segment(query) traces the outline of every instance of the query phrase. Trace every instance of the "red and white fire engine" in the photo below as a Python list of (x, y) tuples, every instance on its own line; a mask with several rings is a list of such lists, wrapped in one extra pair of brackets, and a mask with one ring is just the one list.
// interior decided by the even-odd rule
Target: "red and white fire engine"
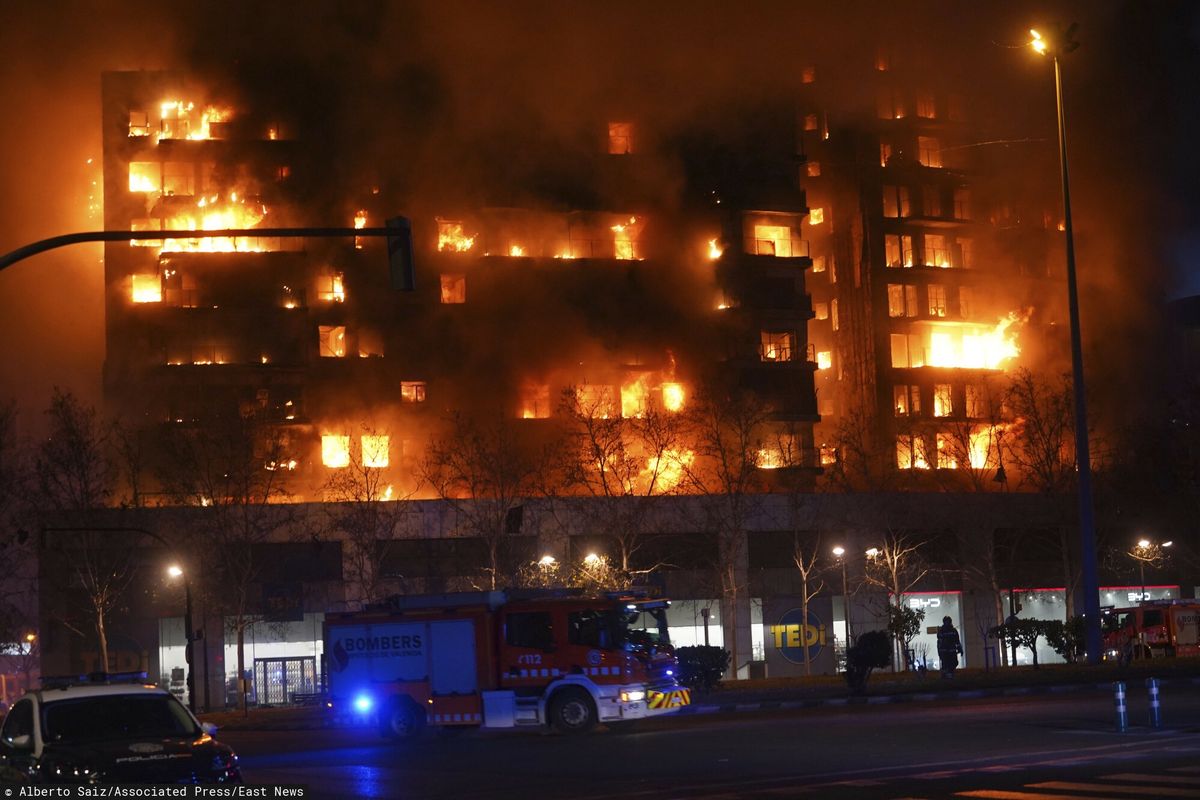
[(382, 734), (397, 737), (415, 734), (425, 725), (500, 728), (551, 725), (563, 732), (583, 732), (600, 722), (610, 726), (674, 711), (690, 703), (690, 692), (678, 684), (679, 666), (669, 639), (666, 615), (669, 601), (633, 593), (615, 593), (593, 598), (568, 590), (511, 590), (398, 597), (362, 612), (327, 613), (325, 623), (327, 706), (338, 716), (376, 719)]
[(1104, 642), (1106, 657), (1124, 661), (1134, 658), (1143, 658), (1200, 655), (1200, 602), (1193, 600), (1156, 600), (1142, 602), (1137, 607), (1105, 609)]

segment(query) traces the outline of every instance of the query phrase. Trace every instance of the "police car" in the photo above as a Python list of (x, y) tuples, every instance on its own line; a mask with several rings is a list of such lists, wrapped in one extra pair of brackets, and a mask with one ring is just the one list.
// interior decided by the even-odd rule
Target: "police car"
[(42, 688), (29, 692), (14, 703), (0, 728), (0, 782), (41, 783), (240, 783), (242, 779), (234, 751), (213, 739), (214, 726), (200, 723), (171, 693), (145, 682), (145, 673), (100, 674), (76, 678), (44, 679)]

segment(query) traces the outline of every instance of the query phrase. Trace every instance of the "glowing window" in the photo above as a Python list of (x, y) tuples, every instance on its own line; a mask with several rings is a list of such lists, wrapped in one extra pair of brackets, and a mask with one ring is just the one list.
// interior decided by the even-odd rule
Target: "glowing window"
[(801, 77), (803, 83), (807, 84), (815, 82), (816, 69), (815, 66), (807, 66), (802, 69)]
[(813, 258), (812, 273), (824, 273), (826, 270), (826, 258), (824, 255), (814, 256)]
[(943, 317), (947, 316), (946, 286), (935, 284), (931, 284), (927, 287), (928, 299), (928, 312), (931, 317)]
[(817, 351), (817, 357), (816, 361), (818, 369), (823, 370), (831, 368), (832, 364), (832, 351)]
[(361, 439), (362, 461), (364, 467), (369, 468), (381, 469), (389, 466), (389, 437), (385, 435), (362, 435)]
[(973, 287), (961, 286), (959, 289), (959, 314), (962, 319), (971, 319), (974, 313), (975, 307), (975, 292)]
[(814, 318), (818, 320), (826, 320), (829, 316), (829, 303), (817, 302), (813, 304)]
[(815, 208), (810, 209), (809, 218), (810, 225), (816, 225), (824, 223), (824, 213), (823, 208)]
[(895, 385), (893, 389), (895, 416), (912, 416), (919, 415), (921, 410), (920, 393), (919, 385)]
[(441, 284), (440, 303), (445, 304), (462, 304), (466, 302), (466, 276), (461, 274), (442, 274), (440, 278)]
[(889, 316), (893, 318), (908, 317), (918, 317), (917, 298), (917, 287), (912, 285), (888, 284)]
[(967, 220), (971, 219), (970, 191), (967, 188), (959, 187), (954, 189), (954, 215), (956, 219), (963, 220)]
[(821, 175), (821, 167), (820, 162), (810, 161), (805, 164), (806, 172), (807, 177), (816, 177)]
[(952, 400), (952, 388), (950, 384), (936, 384), (934, 387), (933, 402), (933, 415), (936, 417), (943, 417), (952, 416), (954, 412)]
[(927, 167), (939, 168), (943, 166), (942, 161), (941, 148), (939, 140), (933, 137), (918, 136), (918, 159), (919, 163)]
[(762, 225), (754, 225), (754, 253), (760, 255), (791, 257), (792, 253), (792, 228), (788, 226)]
[(908, 337), (906, 334), (902, 334), (890, 333), (891, 366), (897, 368), (906, 368), (910, 366), (909, 360)]
[(421, 403), (426, 401), (426, 382), (422, 381), (401, 381), (401, 398), (403, 402), (416, 403)]
[(633, 139), (634, 125), (630, 122), (609, 122), (608, 127), (608, 154), (629, 154), (634, 152), (634, 143)]
[(936, 108), (934, 94), (926, 89), (917, 93), (916, 113), (918, 117), (929, 119), (936, 119)]
[(142, 110), (130, 110), (129, 117), (128, 133), (129, 137), (140, 137), (149, 136), (151, 132), (148, 112)]
[(521, 410), (521, 419), (548, 419), (550, 415), (550, 384), (539, 384), (527, 383), (522, 387)]
[(839, 330), (838, 301), (837, 299), (832, 299), (830, 305), (830, 313), (831, 327), (833, 331)]
[(129, 162), (129, 191), (136, 193), (156, 193), (162, 191), (162, 182), (161, 165), (157, 162)]
[(188, 162), (165, 162), (163, 166), (163, 175), (162, 190), (164, 195), (179, 196), (192, 196), (194, 192), (194, 166)]
[(941, 193), (937, 186), (925, 186), (922, 191), (923, 207), (924, 215), (928, 217), (940, 217), (942, 214)]
[(807, 114), (804, 118), (804, 130), (809, 131), (814, 131), (819, 129), (819, 118), (817, 114)]
[(319, 300), (333, 302), (344, 302), (345, 296), (343, 272), (328, 274), (317, 276), (317, 296)]
[(877, 114), (880, 119), (902, 119), (907, 115), (903, 96), (898, 90), (882, 89), (879, 94), (877, 100)]
[(929, 464), (925, 442), (922, 437), (905, 434), (897, 437), (896, 448), (896, 461), (898, 469), (929, 469)]
[(893, 156), (893, 148), (890, 142), (880, 141), (880, 167), (887, 167)]
[(321, 436), (322, 450), (322, 462), (325, 467), (332, 468), (347, 468), (350, 463), (350, 437), (341, 435), (327, 435)]
[(981, 418), (985, 416), (985, 402), (983, 390), (981, 386), (973, 384), (967, 384), (965, 394), (965, 408), (966, 416), (972, 418)]
[(888, 267), (913, 267), (913, 254), (912, 237), (907, 235), (886, 234), (885, 239), (885, 256)]
[(959, 257), (958, 262), (959, 266), (965, 269), (970, 269), (975, 267), (975, 262), (973, 244), (972, 240), (963, 238), (959, 238), (956, 242), (956, 247)]
[(795, 360), (795, 333), (790, 331), (760, 331), (760, 359), (765, 362), (783, 362)]
[(163, 301), (162, 282), (159, 274), (143, 275), (136, 274), (132, 276), (131, 295), (132, 303), (157, 303)]
[(911, 215), (910, 201), (908, 188), (904, 186), (896, 186), (884, 185), (883, 190), (883, 217), (898, 218), (907, 217)]
[(601, 419), (613, 418), (617, 416), (616, 393), (613, 386), (602, 384), (585, 384), (578, 387), (576, 394), (579, 409), (584, 416)]
[(954, 450), (953, 441), (947, 434), (939, 433), (936, 437), (937, 461), (937, 469), (958, 469), (958, 460)]
[(321, 325), (319, 329), (319, 351), (321, 357), (344, 357), (346, 353), (346, 326), (327, 326)]
[(925, 261), (927, 265), (945, 268), (952, 267), (946, 237), (941, 234), (924, 234)]
[(662, 403), (665, 410), (672, 412), (677, 412), (683, 409), (685, 401), (685, 391), (682, 384), (674, 382), (664, 382), (661, 386)]
[(437, 218), (438, 232), (438, 252), (466, 252), (473, 248), (475, 237), (466, 235), (463, 221)]

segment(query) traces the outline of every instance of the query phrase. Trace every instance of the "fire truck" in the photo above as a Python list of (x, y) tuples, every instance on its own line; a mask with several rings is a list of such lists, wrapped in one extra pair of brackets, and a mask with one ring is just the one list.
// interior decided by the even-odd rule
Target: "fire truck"
[(1104, 647), (1107, 658), (1125, 660), (1133, 658), (1144, 658), (1200, 655), (1200, 602), (1187, 600), (1157, 600), (1141, 602), (1137, 607), (1105, 609)]
[(629, 592), (590, 596), (570, 590), (509, 590), (428, 595), (398, 596), (364, 611), (325, 615), (326, 707), (338, 718), (374, 719), (383, 735), (396, 738), (417, 734), (424, 726), (506, 728), (548, 725), (568, 734), (587, 731), (600, 722), (614, 728), (636, 720), (673, 712), (691, 703), (690, 692), (678, 683), (679, 666), (670, 643), (666, 618), (669, 600)]

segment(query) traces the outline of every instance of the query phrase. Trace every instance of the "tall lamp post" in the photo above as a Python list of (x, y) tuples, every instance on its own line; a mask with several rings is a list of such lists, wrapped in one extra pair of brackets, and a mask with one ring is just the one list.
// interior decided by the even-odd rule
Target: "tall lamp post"
[(1072, 25), (1065, 30), (1056, 27), (1046, 32), (1031, 30), (1030, 46), (1038, 53), (1052, 57), (1054, 65), (1059, 146), (1063, 203), (1071, 344), (1073, 388), (1075, 411), (1075, 444), (1078, 479), (1078, 493), (1081, 564), (1081, 586), (1083, 595), (1086, 652), (1089, 664), (1100, 664), (1102, 653), (1098, 571), (1085, 394), (1073, 230), (1069, 186), (1066, 134), (1060, 57), (1075, 50), (1079, 45), (1072, 38), (1076, 25)]
[(190, 579), (188, 575), (180, 566), (174, 564), (168, 567), (168, 575), (172, 578), (178, 578), (182, 577), (185, 595), (185, 614), (184, 618), (185, 640), (185, 654), (186, 674), (185, 683), (188, 695), (188, 708), (194, 713), (196, 709), (193, 664), (193, 643), (196, 639), (193, 624), (193, 605)]
[(1167, 558), (1164, 549), (1172, 547), (1173, 541), (1167, 541), (1160, 544), (1143, 537), (1128, 553), (1132, 558), (1138, 561), (1141, 587), (1141, 592), (1139, 596), (1139, 603), (1148, 599), (1146, 593), (1145, 567), (1147, 563), (1157, 567)]
[(850, 604), (850, 598), (848, 592), (847, 570), (845, 558), (845, 549), (841, 545), (833, 547), (832, 552), (839, 562), (841, 570), (843, 594), (844, 609), (846, 629), (846, 641), (848, 646), (853, 641), (851, 617)]

